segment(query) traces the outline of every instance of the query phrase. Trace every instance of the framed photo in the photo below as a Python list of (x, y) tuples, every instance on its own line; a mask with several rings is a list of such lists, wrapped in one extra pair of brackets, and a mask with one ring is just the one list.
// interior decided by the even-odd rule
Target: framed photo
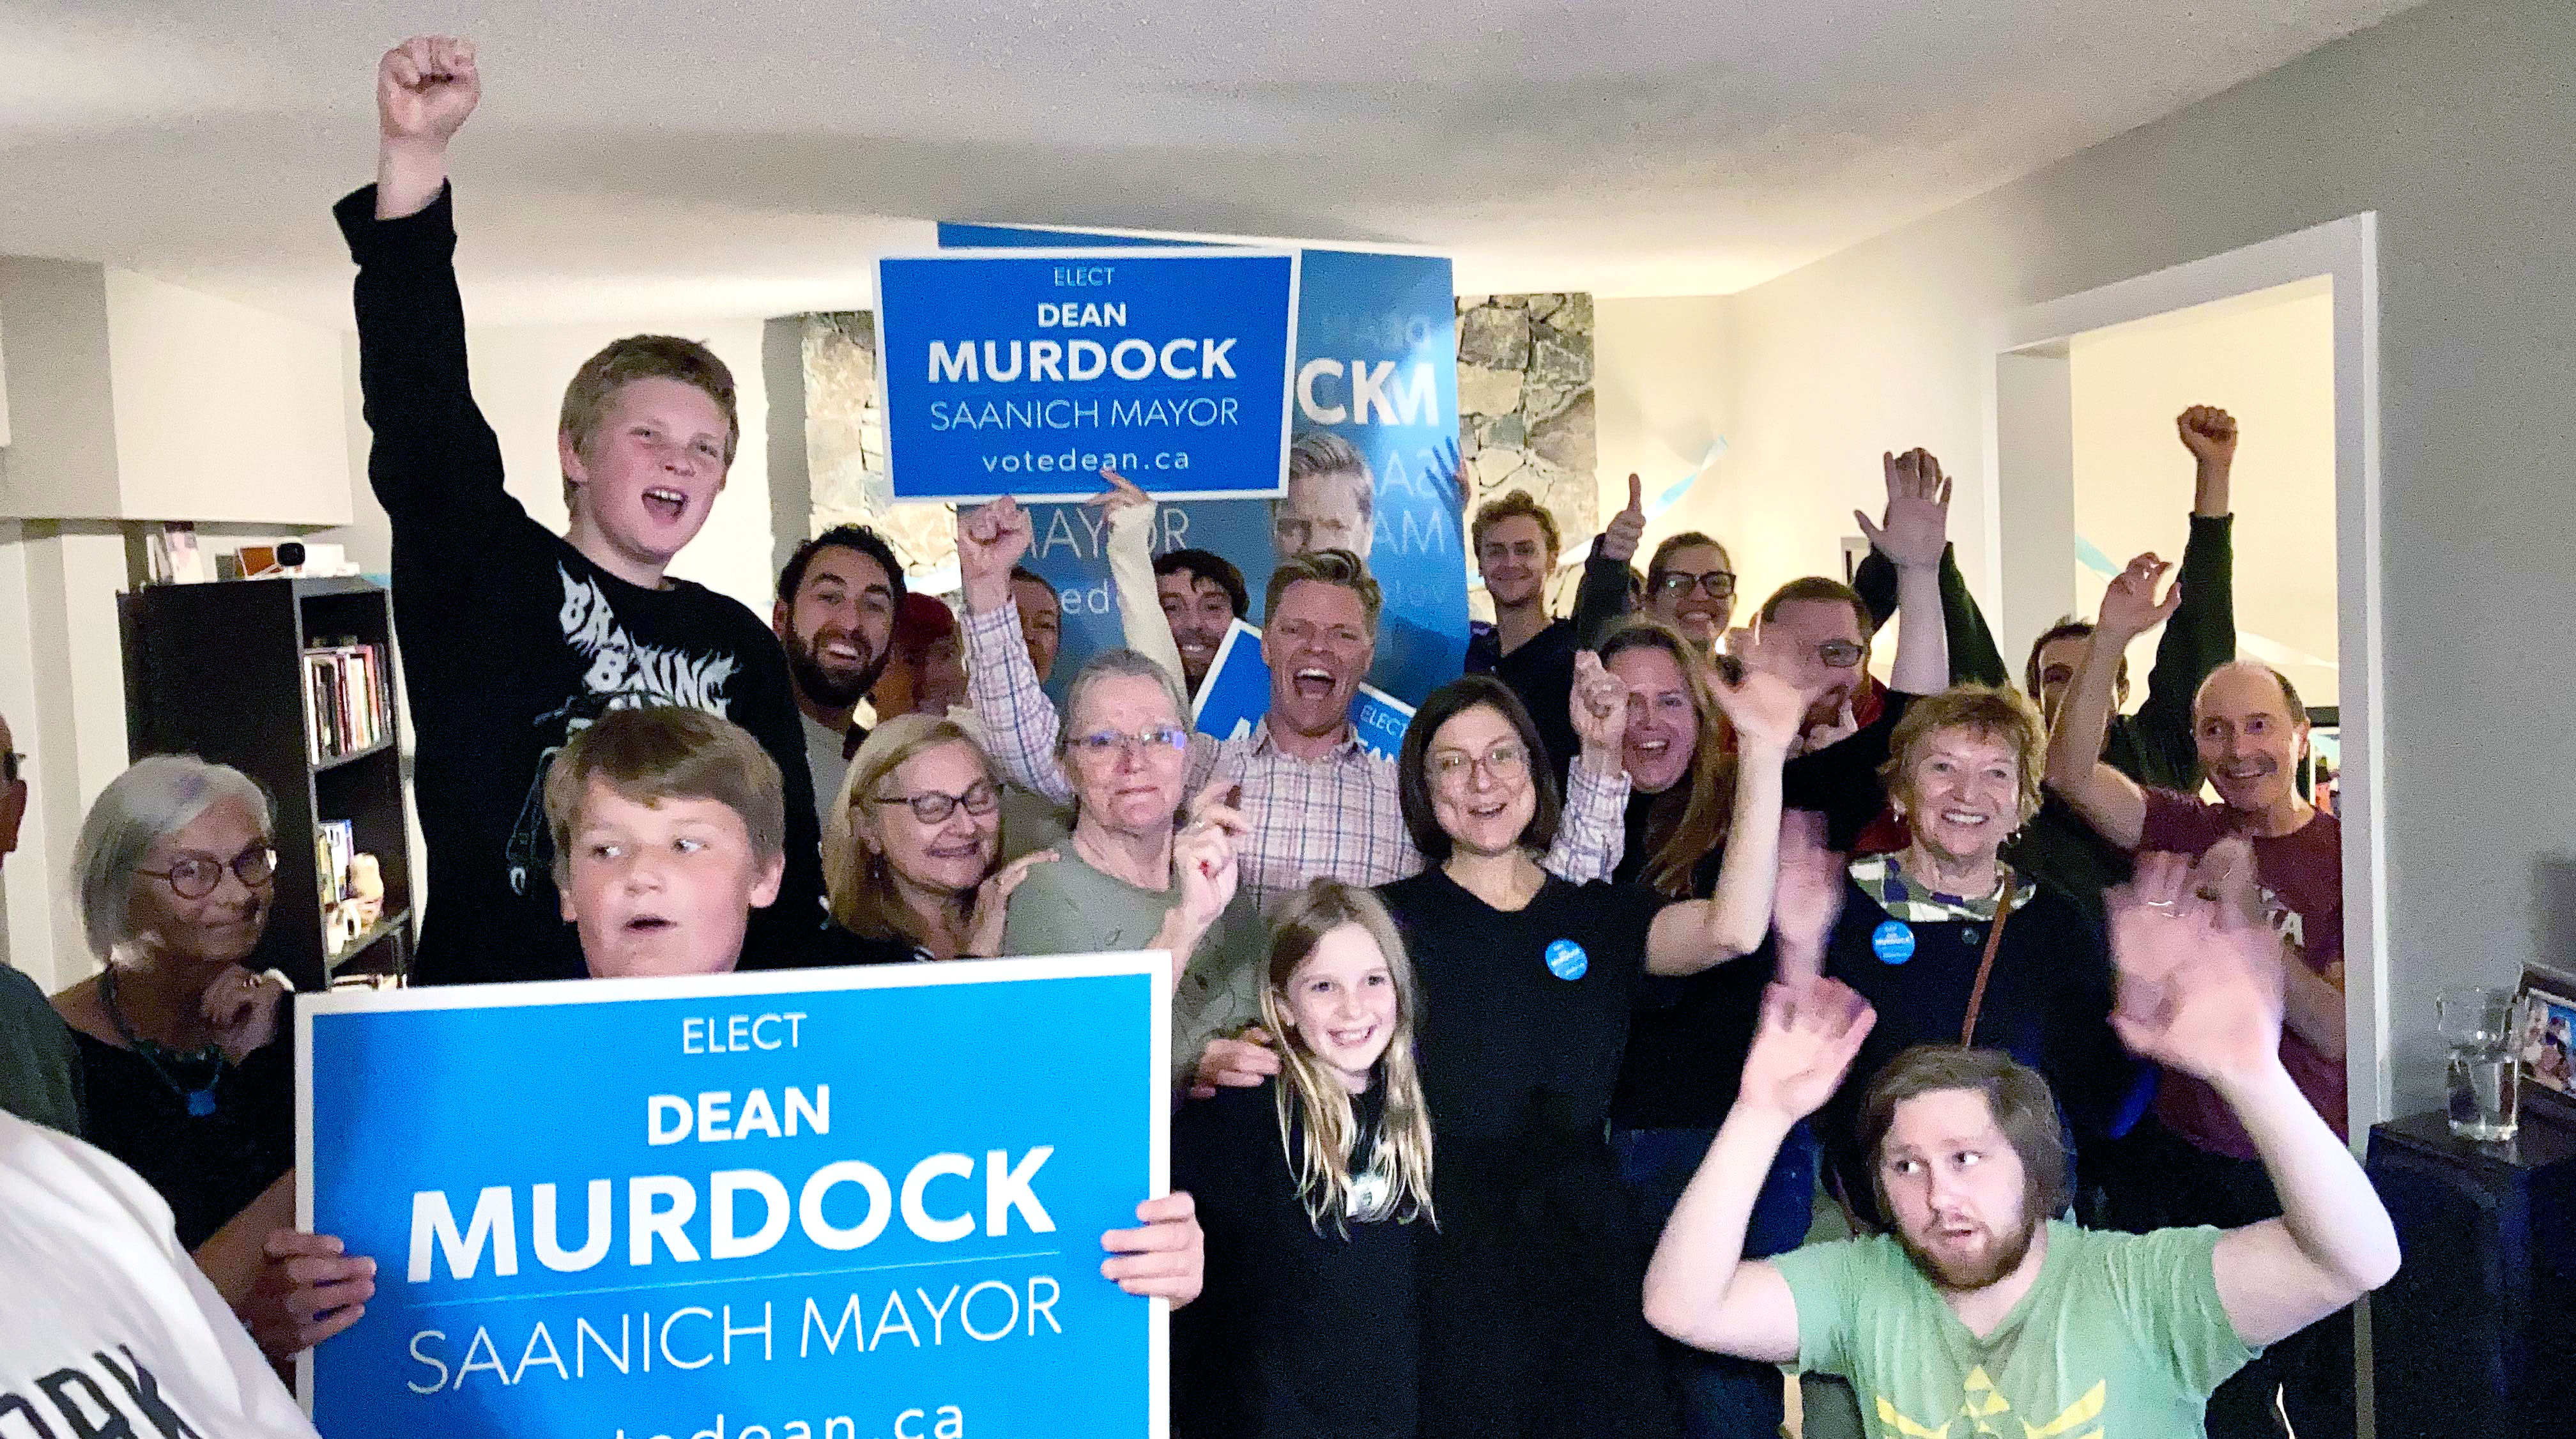
[(2524, 1004), (2521, 1021), (2523, 1028), (2516, 1045), (2525, 1105), (2537, 1102), (2563, 1120), (2576, 1120), (2576, 980), (2543, 968), (2526, 967), (2519, 992)]

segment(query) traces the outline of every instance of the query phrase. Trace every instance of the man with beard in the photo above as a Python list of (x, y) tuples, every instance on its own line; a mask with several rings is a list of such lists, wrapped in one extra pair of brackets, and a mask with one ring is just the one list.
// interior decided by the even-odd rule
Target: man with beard
[[(2101, 756), (2121, 657), (2130, 641), (2168, 616), (2179, 601), (2178, 589), (2158, 603), (2155, 585), (2170, 567), (2151, 554), (2138, 556), (2109, 587), (2050, 742), (2047, 783), (2110, 843), (2123, 850), (2200, 854), (2232, 836), (2248, 844), (2264, 911), (2296, 962), (2284, 967), (2285, 1019), (2278, 1059), (2325, 1124), (2341, 1135), (2348, 1125), (2339, 821), (2298, 795), (2294, 778), (2308, 751), (2308, 715), (2290, 681), (2259, 662), (2237, 661), (2218, 668), (2200, 686), (2191, 710), (2200, 763), (2221, 802), (2212, 805), (2183, 792), (2141, 785)], [(2174, 1223), (2236, 1223), (2280, 1210), (2254, 1141), (2212, 1088), (2186, 1075), (2166, 1075), (2156, 1097), (2153, 1126), (2142, 1126), (2124, 1163), (2157, 1181), (2117, 1186), (2112, 1220), (2129, 1229)], [(2302, 1434), (2349, 1432), (2354, 1389), (2348, 1318), (2280, 1346), (2212, 1399), (2211, 1431), (2219, 1435), (2269, 1434), (2272, 1394), (2281, 1389), (2293, 1423)]]
[(1158, 600), (1179, 659), (1185, 691), (1195, 696), (1230, 626), (1249, 609), (1248, 590), (1241, 571), (1232, 561), (1205, 549), (1183, 547), (1155, 557), (1151, 566)]
[[(1221, 739), (1198, 732), (1189, 736), (1184, 794), (1199, 795), (1217, 780), (1237, 799), (1211, 809), (1237, 831), (1241, 880), (1262, 907), (1320, 875), (1359, 885), (1378, 885), (1419, 872), (1424, 862), (1402, 824), (1394, 762), (1363, 747), (1350, 720), (1351, 704), (1374, 659), (1382, 596), (1359, 558), (1343, 549), (1283, 556), (1267, 584), (1262, 653), (1270, 672), (1271, 708), (1249, 732)], [(971, 702), (985, 725), (991, 757), (1005, 778), (1059, 804), (1071, 804), (1073, 790), (1059, 755), (1060, 714), (1039, 685), (1020, 637), (1008, 574), (1032, 541), (1029, 516), (1006, 496), (959, 517), (958, 531)], [(1609, 876), (1619, 857), (1627, 780), (1574, 766), (1559, 835), (1543, 866), (1576, 883)], [(1594, 666), (1576, 681), (1587, 702), (1604, 710), (1625, 704), (1625, 687)]]
[(2288, 1202), (2283, 1214), (2231, 1229), (2179, 1228), (2138, 1235), (2088, 1230), (2060, 1219), (2069, 1183), (2056, 1106), (2044, 1080), (2004, 1056), (1948, 1045), (1910, 1049), (1875, 1078), (1863, 1109), (1875, 1188), (1895, 1232), (1808, 1247), (1770, 1261), (1744, 1261), (1742, 1237), (1759, 1183), (1784, 1134), (1840, 1087), (1877, 1015), (1850, 990), (1824, 978), (1774, 984), (1729, 1117), (1665, 1231), (1644, 1285), (1646, 1316), (1662, 1332), (1705, 1349), (1848, 1377), (1883, 1432), (2200, 1436), (2210, 1393), (2265, 1346), (2278, 1345), (2387, 1281), (2400, 1261), (2392, 1222), (2344, 1143), (2320, 1120), (2280, 1061), (2284, 956), (2242, 865), (2216, 854), (2197, 871), (2175, 855), (2152, 855), (2113, 902), (2113, 949), (2122, 980), (2122, 1008), (2112, 1021), (2132, 1050), (2210, 1085), (2253, 1139), (2264, 1170)]
[(856, 705), (876, 684), (889, 658), (894, 617), (907, 591), (903, 571), (886, 541), (868, 526), (844, 523), (800, 545), (781, 571), (771, 625), (785, 651), (795, 702), (801, 716), (818, 817), (827, 828), (849, 760), (867, 732), (853, 724)]

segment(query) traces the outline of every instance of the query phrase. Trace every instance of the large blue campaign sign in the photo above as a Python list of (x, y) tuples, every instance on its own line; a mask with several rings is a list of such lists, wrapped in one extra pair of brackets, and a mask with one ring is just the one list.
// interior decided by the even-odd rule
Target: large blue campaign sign
[[(1294, 432), (1330, 431), (1351, 443), (1369, 468), (1372, 484), (1369, 565), (1385, 596), (1372, 685), (1411, 704), (1463, 670), (1467, 625), (1463, 500), (1453, 479), (1458, 443), (1455, 312), (1450, 263), (1444, 258), (1303, 248), (1300, 253)], [(1124, 642), (1100, 548), (1106, 530), (1097, 513), (1073, 504), (1031, 506), (1036, 539), (1028, 562), (1066, 597), (1063, 652), (1074, 659)], [(1276, 548), (1271, 504), (1260, 500), (1198, 501), (1166, 506), (1153, 543), (1157, 554), (1182, 546), (1209, 549), (1235, 562), (1245, 574), (1257, 623)], [(940, 245), (988, 250), (1055, 247), (1168, 246), (1170, 242), (1008, 227), (941, 224)]]
[[(1193, 727), (1220, 740), (1245, 736), (1266, 713), (1270, 702), (1270, 671), (1260, 649), (1261, 631), (1236, 620), (1230, 627), (1193, 702)], [(1363, 747), (1394, 761), (1416, 709), (1371, 686), (1362, 685), (1349, 711), (1356, 737)]]
[(323, 1434), (613, 1439), (1000, 1439), (1044, 1435), (1160, 1439), (1167, 1431), (1165, 1309), (1099, 1277), (1100, 1237), (1167, 1184), (1169, 962), (1152, 953), (671, 979), (596, 980), (309, 996), (297, 1005), (300, 1219), (379, 1263), (376, 1296), (357, 1325), (305, 1356), (299, 1384)]
[(1276, 495), (1283, 483), (1298, 266), (1294, 253), (1199, 249), (1154, 253), (1120, 249), (1017, 250), (883, 258), (878, 266), (879, 363), (891, 488), (897, 500), (975, 501), (998, 496), (1087, 496), (1101, 489), (1100, 469), (1116, 468), (1150, 492), (1174, 497)]

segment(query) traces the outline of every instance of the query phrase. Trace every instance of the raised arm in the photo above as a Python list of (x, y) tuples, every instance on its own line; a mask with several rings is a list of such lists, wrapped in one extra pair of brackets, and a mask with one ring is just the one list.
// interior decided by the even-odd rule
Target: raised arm
[[(1955, 545), (1945, 547), (1939, 573), (1940, 586), (1952, 684), (1972, 683), (2006, 687), (2013, 679), (1980, 608), (1956, 563)], [(1868, 610), (1867, 624), (1873, 635), (1896, 613), (1898, 571), (1875, 547), (1857, 565), (1852, 582)]]
[(1835, 1093), (1876, 1018), (1861, 997), (1836, 981), (1819, 979), (1800, 986), (1776, 982), (1765, 991), (1762, 1019), (1746, 1061), (1738, 1094), (1701, 1166), (1679, 1200), (1655, 1250), (1644, 1285), (1644, 1315), (1657, 1330), (1693, 1347), (1772, 1364), (1796, 1361), (1800, 1351), (1799, 1312), (1791, 1286), (1772, 1264), (1743, 1260), (1744, 1239), (1753, 1205), (1787, 1132)]
[[(333, 211), (358, 267), (354, 298), (364, 412), (373, 437), (369, 463), (370, 483), (398, 525), (418, 517), (452, 528), (460, 501), (509, 503), (503, 488), (499, 442), (474, 406), (468, 377), (464, 313), (452, 265), (456, 239), (446, 189), (448, 143), (479, 101), (479, 79), (471, 43), (442, 37), (418, 37), (388, 52), (380, 60), (376, 86), (380, 125), (379, 183), (344, 198)], [(473, 563), (470, 543), (453, 546), (468, 566)]]
[(1595, 649), (1617, 623), (1631, 612), (1633, 603), (1628, 584), (1629, 568), (1640, 543), (1646, 522), (1642, 506), (1641, 479), (1630, 474), (1627, 506), (1610, 521), (1586, 558), (1578, 586), (1574, 620), (1576, 645), (1584, 649)]
[(2233, 601), (2230, 496), (2232, 463), (2239, 435), (2235, 421), (2224, 410), (2196, 405), (2178, 417), (2177, 428), (2196, 465), (2195, 495), (2188, 538), (2176, 578), (2182, 597), (2159, 642), (2144, 701), (2136, 713), (2137, 732), (2159, 772), (2132, 776), (2144, 782), (2187, 791), (2198, 788), (2200, 768), (2190, 712), (2199, 687), (2211, 672), (2235, 658), (2237, 646)]
[(1732, 813), (1719, 874), (1711, 898), (1669, 905), (1659, 911), (1649, 931), (1647, 969), (1657, 974), (1688, 974), (1758, 950), (1769, 930), (1779, 863), (1781, 772), (1806, 707), (1806, 698), (1789, 682), (1757, 669), (1748, 669), (1737, 683), (1728, 684), (1722, 674), (1711, 676), (1717, 699), (1736, 730), (1737, 760)]
[(2133, 851), (2141, 841), (2147, 801), (2139, 784), (2101, 758), (2113, 707), (2119, 664), (2131, 639), (2170, 616), (2181, 595), (2177, 588), (2158, 603), (2154, 585), (2169, 567), (2151, 553), (2139, 555), (2107, 587), (2098, 619), (2050, 737), (2046, 781), (2103, 837), (2120, 848)]
[(1569, 698), (1571, 718), (1580, 742), (1579, 753), (1569, 772), (1557, 837), (1540, 864), (1549, 872), (1576, 884), (1610, 878), (1625, 852), (1625, 807), (1631, 788), (1620, 757), (1626, 719), (1625, 684), (1605, 671), (1594, 653), (1581, 650), (1576, 657), (1575, 678)]
[(957, 517), (957, 543), (965, 617), (960, 626), (965, 642), (970, 701), (983, 725), (994, 762), (1009, 780), (1061, 804), (1071, 804), (1075, 794), (1057, 753), (1061, 724), (1053, 702), (1047, 697), (1029, 659), (1010, 592), (1010, 571), (1029, 547), (1032, 538), (1029, 518), (1013, 499), (1006, 496)]
[[(1946, 547), (1946, 519), (1952, 486), (1929, 451), (1917, 448), (1901, 456), (1883, 456), (1887, 501), (1882, 524), (1874, 524), (1860, 510), (1853, 513), (1874, 548), (1896, 566), (1899, 609), (1908, 616), (1927, 617), (1943, 613), (1939, 572)], [(1901, 627), (1899, 645), (1890, 676), (1890, 687), (1902, 693), (1921, 695), (1941, 692), (1950, 684), (1946, 621), (1943, 625), (1909, 623)]]
[(1186, 688), (1181, 659), (1168, 620), (1162, 610), (1150, 557), (1156, 507), (1151, 497), (1115, 471), (1104, 467), (1101, 472), (1112, 487), (1091, 500), (1104, 512), (1109, 532), (1104, 548), (1119, 606), (1123, 637), (1127, 647), (1159, 663)]
[(2279, 1059), (2284, 965), (2296, 964), (2258, 915), (2250, 864), (2203, 864), (2198, 872), (2174, 855), (2143, 856), (2132, 884), (2114, 894), (2111, 906), (2114, 956), (2121, 972), (2122, 999), (2112, 1022), (2133, 1051), (2211, 1083), (2251, 1136), (2284, 1209), (2282, 1216), (2227, 1232), (2211, 1256), (2217, 1293), (2237, 1336), (2251, 1347), (2275, 1343), (2358, 1299), (2393, 1276), (2401, 1259), (2393, 1224), (2364, 1172), (2288, 1076)]

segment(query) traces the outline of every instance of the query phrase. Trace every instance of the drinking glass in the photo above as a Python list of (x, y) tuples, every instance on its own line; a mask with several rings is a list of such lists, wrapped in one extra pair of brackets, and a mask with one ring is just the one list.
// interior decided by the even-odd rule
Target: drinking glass
[(2443, 991), (2438, 998), (2439, 1027), (2447, 1048), (2448, 1124), (2454, 1136), (2481, 1142), (2510, 1141), (2518, 1128), (2518, 1019), (2521, 1006), (2511, 990), (2487, 987), (2462, 987)]

